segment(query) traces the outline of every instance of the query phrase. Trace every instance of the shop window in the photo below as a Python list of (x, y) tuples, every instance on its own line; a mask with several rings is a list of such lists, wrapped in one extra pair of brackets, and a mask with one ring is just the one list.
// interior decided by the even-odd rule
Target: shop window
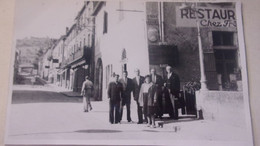
[(213, 45), (216, 46), (232, 46), (234, 45), (234, 41), (233, 37), (234, 33), (232, 32), (218, 31), (214, 31), (212, 32), (213, 40)]

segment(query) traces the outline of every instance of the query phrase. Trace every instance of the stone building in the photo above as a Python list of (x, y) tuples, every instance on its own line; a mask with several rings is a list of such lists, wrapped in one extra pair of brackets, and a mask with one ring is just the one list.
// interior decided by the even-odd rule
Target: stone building
[[(193, 114), (197, 115), (197, 110), (203, 110), (206, 117), (212, 117), (212, 113), (216, 113), (216, 109), (232, 106), (241, 106), (243, 101), (241, 68), (240, 57), (240, 50), (238, 38), (236, 10), (236, 5), (233, 3), (187, 3), (165, 2), (125, 1), (114, 1), (86, 1), (76, 17), (74, 25), (66, 29), (66, 33), (64, 37), (59, 40), (60, 45), (56, 45), (59, 51), (59, 68), (55, 80), (62, 86), (76, 92), (80, 92), (84, 78), (87, 74), (94, 83), (94, 100), (102, 101), (106, 99), (106, 90), (113, 74), (115, 73), (121, 75), (123, 71), (128, 71), (130, 78), (134, 77), (134, 72), (135, 68), (139, 68), (143, 76), (149, 74), (150, 68), (155, 68), (160, 76), (166, 77), (165, 68), (168, 64), (173, 67), (175, 72), (180, 76), (182, 95), (185, 98), (192, 98), (190, 112), (186, 110), (186, 114)], [(195, 89), (189, 90), (186, 96), (187, 85), (192, 82), (201, 83), (202, 90), (196, 91), (197, 94), (195, 99)], [(223, 106), (223, 102), (227, 105)], [(189, 97), (188, 94), (193, 94)]]
[(64, 38), (64, 52), (62, 52), (64, 57), (62, 62), (61, 65), (62, 70), (63, 68), (62, 75), (62, 86), (63, 86), (76, 92), (80, 92), (81, 91), (81, 87), (86, 75), (90, 76), (92, 79), (94, 74), (91, 60), (93, 51), (92, 47), (94, 31), (94, 20), (92, 16), (91, 15), (93, 7), (93, 2), (89, 2), (85, 1), (84, 5), (75, 18), (75, 22), (73, 26), (71, 28), (67, 28), (66, 34)]

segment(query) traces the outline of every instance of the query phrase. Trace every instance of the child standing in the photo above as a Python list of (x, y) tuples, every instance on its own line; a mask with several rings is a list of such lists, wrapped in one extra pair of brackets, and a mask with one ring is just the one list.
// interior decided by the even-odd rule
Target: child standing
[(151, 82), (151, 78), (148, 74), (145, 78), (145, 81), (142, 85), (140, 90), (139, 99), (139, 103), (143, 108), (143, 112), (145, 117), (145, 121), (147, 118), (148, 122), (147, 120), (148, 127), (151, 127), (156, 128), (155, 123), (155, 116), (157, 104), (157, 97), (156, 86)]

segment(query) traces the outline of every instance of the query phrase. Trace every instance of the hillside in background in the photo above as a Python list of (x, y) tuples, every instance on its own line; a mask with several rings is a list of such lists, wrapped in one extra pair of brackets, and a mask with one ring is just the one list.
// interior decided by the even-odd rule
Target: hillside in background
[(19, 52), (19, 64), (30, 64), (35, 66), (36, 69), (37, 67), (38, 61), (39, 59), (47, 50), (49, 48), (55, 43), (56, 39), (54, 39), (46, 37), (47, 38), (29, 37), (31, 38), (17, 39), (16, 42), (16, 48)]

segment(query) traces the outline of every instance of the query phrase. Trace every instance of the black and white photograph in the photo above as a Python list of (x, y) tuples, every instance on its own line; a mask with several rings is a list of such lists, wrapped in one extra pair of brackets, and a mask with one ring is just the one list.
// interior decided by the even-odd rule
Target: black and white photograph
[(73, 0), (15, 0), (14, 32), (11, 71), (8, 111), (6, 123), (5, 146), (30, 145), (165, 145), (188, 146), (253, 146), (251, 119), (249, 100), (246, 55), (243, 32), (242, 9), (243, 3), (239, 1), (219, 1), (189, 0), (183, 1), (165, 0), (109, 0), (105, 1)]

